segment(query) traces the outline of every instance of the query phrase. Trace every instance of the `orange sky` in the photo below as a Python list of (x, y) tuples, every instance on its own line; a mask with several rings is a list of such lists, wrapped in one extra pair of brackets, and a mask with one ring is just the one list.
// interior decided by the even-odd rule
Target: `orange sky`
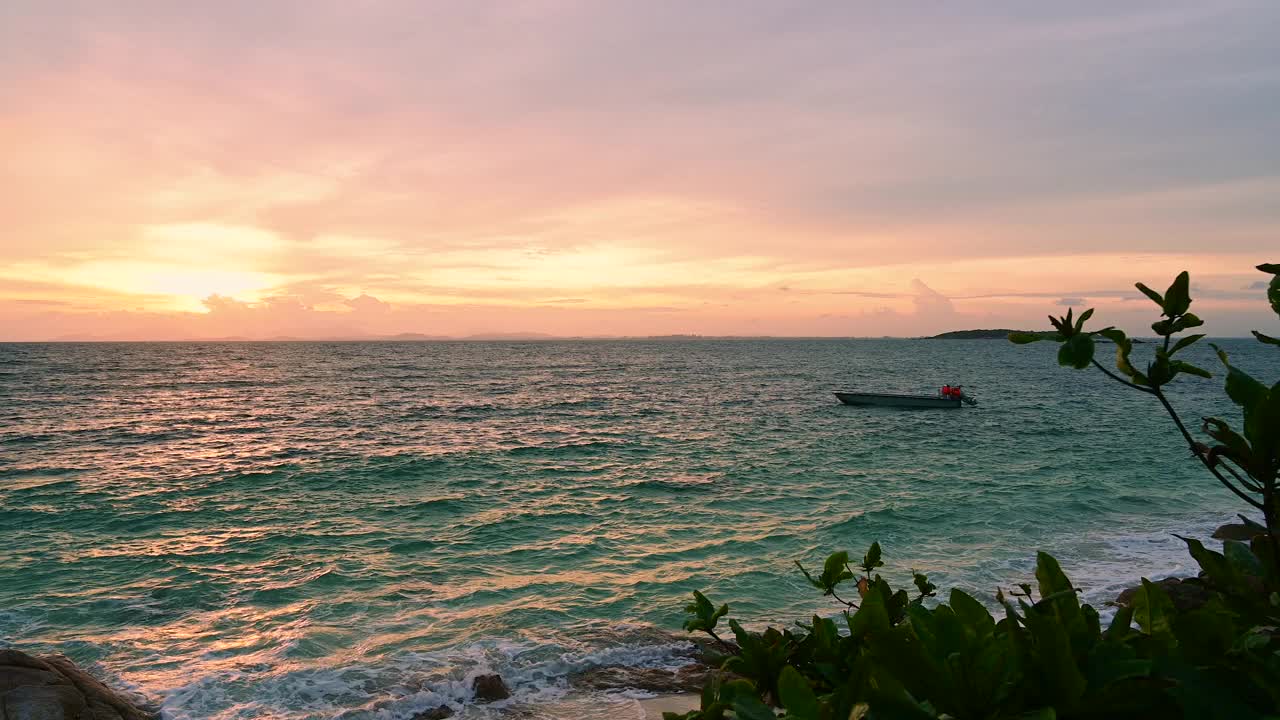
[(960, 327), (1043, 325), (1046, 312), (1097, 305), (1100, 319), (1136, 330), (1151, 321), (1131, 282), (1163, 286), (1181, 269), (1192, 270), (1200, 313), (1220, 335), (1274, 327), (1252, 266), (1280, 252), (1280, 45), (1280, 7), (1270, 2), (1083, 3), (1034, 9), (1009, 1), (963, 11), (916, 3), (606, 2), (544, 0), (492, 3), (373, 2), (81, 4), (17, 1), (0, 8), (0, 265), (0, 341), (66, 338), (142, 339), (530, 332), (570, 335), (660, 334), (913, 335)]

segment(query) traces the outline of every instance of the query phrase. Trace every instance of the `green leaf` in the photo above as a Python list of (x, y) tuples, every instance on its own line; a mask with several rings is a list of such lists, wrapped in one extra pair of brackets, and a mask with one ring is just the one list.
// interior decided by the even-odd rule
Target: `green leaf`
[(1181, 653), (1213, 664), (1229, 651), (1238, 634), (1234, 621), (1234, 614), (1227, 610), (1219, 599), (1215, 597), (1206, 602), (1203, 606), (1180, 613), (1176, 619), (1174, 627)]
[(1132, 349), (1132, 343), (1123, 331), (1113, 328), (1106, 328), (1096, 333), (1110, 340), (1116, 345), (1116, 368), (1138, 384), (1146, 384), (1147, 378), (1133, 367), (1130, 360), (1130, 356)]
[(741, 720), (777, 720), (773, 710), (756, 697), (752, 695), (741, 694), (734, 697), (732, 707), (737, 717)]
[(1121, 643), (1100, 643), (1091, 650), (1085, 664), (1091, 687), (1104, 690), (1110, 685), (1133, 678), (1149, 676), (1151, 669), (1151, 661), (1139, 658), (1132, 647)]
[(1078, 703), (1088, 685), (1075, 660), (1071, 643), (1066, 627), (1056, 613), (1020, 601), (1024, 611), (1024, 621), (1033, 638), (1041, 687), (1048, 702), (1057, 707), (1072, 708)]
[(1180, 338), (1173, 346), (1169, 354), (1172, 355), (1204, 338), (1205, 334), (1196, 334)]
[(1174, 374), (1172, 366), (1167, 355), (1161, 349), (1157, 349), (1155, 359), (1147, 366), (1147, 375), (1149, 379), (1149, 384), (1153, 387), (1157, 387), (1165, 384), (1171, 380)]
[(1159, 294), (1142, 283), (1135, 283), (1135, 287), (1154, 302), (1163, 308), (1164, 304), (1164, 298)]
[(879, 567), (883, 566), (881, 549), (877, 541), (872, 543), (864, 557), (861, 566), (864, 571), (869, 574)]
[(693, 591), (694, 601), (685, 607), (685, 612), (691, 616), (684, 624), (684, 628), (689, 632), (703, 631), (710, 632), (714, 630), (719, 618), (727, 614), (729, 609), (727, 604), (722, 605), (717, 609), (700, 591)]
[(1041, 341), (1053, 337), (1054, 333), (1012, 332), (1007, 335), (1010, 342), (1020, 345), (1028, 344)]
[(1058, 331), (1057, 335), (1059, 338), (1063, 337), (1067, 334), (1064, 325), (1063, 320), (1057, 318), (1052, 315), (1048, 315), (1049, 319), (1052, 326)]
[(1237, 368), (1229, 366), (1226, 384), (1226, 392), (1233, 402), (1248, 411), (1266, 400), (1269, 394), (1268, 388), (1260, 382)]
[(824, 595), (830, 595), (834, 593), (835, 589), (841, 582), (854, 577), (848, 568), (848, 553), (843, 551), (830, 554), (824, 563), (823, 573), (816, 579), (796, 560), (797, 566), (813, 586), (824, 591)]
[(1228, 355), (1220, 346), (1212, 344), (1221, 361), (1228, 369), (1226, 385), (1226, 392), (1234, 403), (1246, 410), (1246, 424), (1248, 413), (1257, 405), (1266, 400), (1270, 393), (1267, 387), (1247, 374), (1231, 365)]
[(850, 618), (848, 622), (852, 636), (858, 638), (880, 634), (890, 629), (890, 621), (883, 596), (876, 592), (869, 592), (863, 600), (859, 608)]
[(1123, 641), (1131, 631), (1131, 626), (1133, 618), (1133, 611), (1131, 607), (1120, 607), (1117, 611), (1104, 635), (1105, 639), (1110, 642), (1114, 642)]
[(1088, 367), (1093, 358), (1095, 346), (1092, 336), (1088, 334), (1080, 334), (1072, 336), (1059, 348), (1058, 361), (1060, 365), (1077, 369), (1082, 369)]
[(1221, 347), (1214, 343), (1209, 344), (1213, 348), (1223, 365), (1230, 367), (1229, 355)]
[(1090, 308), (1082, 313), (1076, 322), (1074, 329), (1077, 334), (1082, 332), (1084, 324), (1094, 313), (1094, 309)]
[(1173, 361), (1170, 366), (1175, 373), (1184, 373), (1204, 378), (1211, 378), (1212, 374), (1208, 371), (1199, 367), (1183, 361)]
[(1272, 337), (1255, 330), (1252, 333), (1258, 341), (1267, 344), (1280, 346), (1280, 338)]
[(817, 698), (809, 684), (799, 672), (792, 666), (788, 665), (782, 669), (778, 682), (779, 699), (782, 705), (787, 711), (787, 717), (799, 720), (819, 720), (819, 704)]
[(929, 581), (927, 575), (913, 571), (913, 582), (920, 594), (921, 598), (930, 597), (936, 595), (937, 586)]
[(1173, 321), (1171, 327), (1173, 332), (1176, 333), (1190, 328), (1203, 326), (1204, 322), (1198, 316), (1193, 313), (1187, 312)]
[(979, 634), (988, 634), (994, 627), (995, 621), (986, 608), (974, 598), (961, 590), (953, 588), (949, 597), (949, 605), (958, 618), (968, 627)]
[(1073, 592), (1074, 588), (1054, 557), (1044, 552), (1038, 552), (1037, 557), (1037, 562), (1035, 574), (1038, 582), (1038, 588), (1042, 598), (1047, 598), (1052, 595), (1065, 592)]
[(1166, 315), (1171, 318), (1183, 315), (1188, 309), (1191, 303), (1191, 299), (1189, 295), (1189, 274), (1186, 270), (1177, 276), (1164, 295), (1163, 309)]
[(848, 553), (843, 551), (830, 554), (824, 563), (823, 574), (823, 578), (844, 579), (853, 578), (853, 574), (848, 571)]
[(1172, 629), (1172, 620), (1175, 610), (1172, 601), (1160, 587), (1143, 578), (1142, 587), (1133, 598), (1133, 609), (1134, 619), (1143, 632), (1167, 646), (1171, 646), (1175, 641)]
[(1242, 542), (1233, 540), (1225, 540), (1223, 556), (1232, 569), (1241, 575), (1248, 576), (1262, 577), (1264, 573), (1263, 566), (1259, 559), (1254, 555), (1249, 546)]
[(1267, 296), (1271, 307), (1276, 314), (1280, 316), (1280, 264), (1263, 264), (1256, 267), (1261, 271), (1274, 275), (1268, 286)]
[(715, 702), (720, 693), (721, 687), (723, 680), (723, 675), (718, 673), (713, 673), (710, 680), (703, 688), (701, 694), (701, 709), (709, 709)]
[(1124, 332), (1114, 327), (1107, 327), (1094, 332), (1094, 334), (1102, 336), (1110, 340), (1117, 345), (1129, 344), (1130, 342)]
[(1211, 437), (1227, 448), (1227, 453), (1240, 467), (1249, 467), (1252, 462), (1253, 452), (1245, 438), (1236, 432), (1224, 421), (1218, 418), (1208, 418), (1204, 419), (1203, 429)]
[(1188, 547), (1190, 553), (1200, 566), (1204, 574), (1214, 585), (1226, 589), (1232, 589), (1240, 586), (1240, 576), (1223, 555), (1204, 547), (1202, 543), (1196, 539), (1179, 536), (1175, 536), (1183, 540)]

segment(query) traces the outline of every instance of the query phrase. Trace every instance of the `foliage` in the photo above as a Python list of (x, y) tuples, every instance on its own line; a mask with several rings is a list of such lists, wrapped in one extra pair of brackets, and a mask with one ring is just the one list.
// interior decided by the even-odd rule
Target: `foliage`
[[(844, 551), (829, 556), (819, 577), (805, 576), (827, 596), (837, 597), (843, 583), (856, 584), (858, 603), (846, 602), (835, 618), (818, 616), (793, 628), (751, 632), (729, 619), (740, 649), (722, 665), (726, 672), (704, 687), (700, 709), (681, 715), (667, 712), (666, 720), (773, 720), (776, 716), (798, 720), (984, 718), (1274, 718), (1280, 709), (1280, 638), (1270, 629), (1249, 622), (1259, 608), (1248, 605), (1263, 571), (1257, 556), (1241, 543), (1229, 543), (1224, 554), (1215, 553), (1190, 540), (1191, 551), (1214, 582), (1222, 585), (1203, 607), (1179, 612), (1161, 587), (1145, 580), (1129, 607), (1120, 608), (1105, 629), (1097, 610), (1079, 601), (1078, 591), (1049, 554), (1038, 555), (1035, 586), (996, 596), (1004, 616), (998, 619), (976, 598), (956, 588), (934, 608), (924, 602), (935, 589), (921, 573), (911, 573), (919, 591), (913, 598), (872, 571), (883, 565), (877, 544), (855, 574)], [(698, 608), (706, 600), (699, 593), (688, 609), (700, 631), (714, 633), (716, 621), (704, 628)]]
[[(1191, 305), (1189, 273), (1181, 272), (1162, 295), (1139, 282), (1135, 287), (1161, 309), (1161, 318), (1151, 325), (1153, 332), (1164, 340), (1155, 349), (1153, 358), (1140, 371), (1132, 359), (1133, 343), (1122, 331), (1112, 327), (1087, 331), (1083, 325), (1094, 314), (1092, 308), (1073, 320), (1071, 310), (1062, 318), (1049, 317), (1055, 332), (1035, 333), (1010, 333), (1009, 340), (1020, 345), (1047, 339), (1060, 343), (1058, 359), (1063, 366), (1082, 369), (1091, 365), (1130, 388), (1156, 397), (1205, 468), (1223, 485), (1264, 515), (1268, 548), (1258, 551), (1272, 574), (1280, 574), (1280, 490), (1276, 479), (1280, 468), (1280, 381), (1269, 386), (1232, 365), (1226, 351), (1213, 346), (1226, 372), (1225, 393), (1241, 411), (1241, 424), (1238, 430), (1222, 418), (1203, 417), (1203, 432), (1217, 444), (1211, 446), (1195, 440), (1163, 390), (1180, 374), (1209, 378), (1211, 373), (1178, 357), (1178, 353), (1204, 339), (1203, 333), (1177, 337), (1181, 332), (1203, 325), (1202, 319), (1189, 311)], [(1272, 276), (1266, 291), (1270, 306), (1280, 317), (1280, 264), (1262, 264), (1257, 269)], [(1108, 339), (1116, 345), (1115, 367), (1119, 374), (1111, 372), (1095, 359), (1095, 337)], [(1259, 343), (1280, 347), (1280, 340), (1255, 330), (1253, 334)]]
[[(1133, 341), (1115, 327), (1085, 330), (1094, 310), (1051, 318), (1053, 332), (1009, 334), (1018, 345), (1049, 339), (1059, 343), (1058, 363), (1078, 370), (1093, 366), (1127, 387), (1155, 396), (1206, 469), (1221, 483), (1264, 515), (1266, 523), (1249, 543), (1227, 540), (1219, 554), (1193, 539), (1183, 538), (1202, 573), (1182, 583), (1200, 586), (1208, 600), (1179, 609), (1160, 585), (1146, 581), (1104, 627), (1099, 612), (1078, 600), (1078, 591), (1049, 554), (1037, 555), (1036, 582), (995, 598), (1004, 615), (999, 620), (976, 598), (956, 588), (934, 606), (937, 587), (922, 573), (911, 571), (915, 595), (893, 587), (876, 571), (884, 565), (878, 543), (874, 543), (855, 568), (847, 552), (831, 553), (816, 576), (796, 562), (810, 584), (843, 606), (834, 617), (817, 616), (792, 628), (750, 632), (736, 620), (727, 620), (739, 646), (722, 662), (724, 671), (704, 688), (700, 709), (682, 715), (666, 713), (666, 720), (757, 720), (998, 719), (1051, 720), (1058, 718), (1280, 718), (1280, 499), (1277, 495), (1277, 471), (1280, 467), (1280, 383), (1268, 386), (1233, 366), (1225, 352), (1215, 347), (1226, 372), (1225, 393), (1242, 412), (1238, 430), (1222, 418), (1204, 418), (1203, 431), (1216, 445), (1197, 443), (1163, 391), (1179, 374), (1210, 378), (1212, 373), (1178, 356), (1205, 336), (1179, 334), (1204, 324), (1191, 310), (1190, 275), (1183, 271), (1162, 294), (1140, 283), (1136, 288), (1160, 307), (1162, 316), (1150, 326), (1163, 340), (1141, 369), (1133, 357)], [(685, 628), (711, 634), (728, 611), (695, 591)], [(1266, 297), (1280, 316), (1280, 263), (1257, 267), (1272, 276)], [(1115, 373), (1094, 359), (1099, 337), (1116, 345)], [(1280, 347), (1280, 340), (1254, 330), (1258, 342)]]

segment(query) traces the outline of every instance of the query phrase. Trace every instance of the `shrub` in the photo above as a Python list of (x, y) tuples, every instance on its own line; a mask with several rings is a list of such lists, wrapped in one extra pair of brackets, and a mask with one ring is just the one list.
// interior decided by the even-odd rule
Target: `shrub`
[[(1163, 390), (1181, 374), (1210, 378), (1212, 373), (1179, 358), (1177, 354), (1206, 337), (1199, 333), (1176, 338), (1183, 331), (1204, 325), (1202, 319), (1190, 312), (1189, 273), (1180, 273), (1163, 295), (1138, 282), (1135, 287), (1161, 308), (1161, 318), (1150, 325), (1154, 333), (1162, 339), (1144, 369), (1139, 370), (1132, 359), (1133, 343), (1124, 332), (1113, 327), (1087, 331), (1084, 327), (1095, 311), (1087, 310), (1074, 320), (1070, 310), (1062, 318), (1049, 317), (1055, 331), (1040, 333), (1010, 333), (1009, 340), (1020, 345), (1047, 339), (1059, 343), (1058, 362), (1079, 370), (1093, 366), (1126, 387), (1155, 397), (1172, 420), (1193, 453), (1213, 477), (1251, 507), (1262, 512), (1265, 522), (1267, 542), (1258, 548), (1260, 560), (1269, 567), (1272, 574), (1280, 574), (1280, 501), (1277, 486), (1277, 474), (1280, 469), (1280, 381), (1270, 387), (1232, 365), (1226, 352), (1214, 344), (1214, 348), (1226, 371), (1225, 393), (1241, 409), (1242, 419), (1239, 432), (1222, 418), (1204, 417), (1202, 430), (1215, 444), (1211, 446), (1196, 440)], [(1266, 291), (1271, 309), (1280, 317), (1280, 264), (1262, 264), (1257, 269), (1272, 276)], [(1105, 368), (1095, 357), (1095, 337), (1103, 337), (1116, 344), (1115, 373)], [(1280, 348), (1280, 340), (1255, 330), (1253, 334), (1258, 342)]]
[[(1202, 607), (1179, 612), (1163, 589), (1145, 579), (1130, 605), (1119, 609), (1104, 629), (1098, 611), (1078, 600), (1078, 591), (1049, 554), (1038, 555), (1035, 584), (995, 596), (1005, 615), (998, 621), (979, 600), (956, 588), (936, 607), (925, 603), (936, 589), (923, 574), (912, 573), (917, 593), (895, 588), (874, 569), (880, 566), (880, 548), (874, 543), (856, 572), (844, 551), (830, 555), (817, 577), (803, 570), (813, 585), (845, 606), (835, 617), (816, 616), (791, 628), (751, 632), (734, 620), (727, 620), (739, 646), (721, 665), (726, 672), (703, 689), (700, 708), (685, 714), (665, 713), (666, 720), (772, 720), (779, 715), (797, 720), (984, 718), (1271, 718), (1280, 707), (1280, 644), (1273, 629), (1249, 622), (1254, 609), (1239, 603), (1261, 579), (1261, 568), (1243, 543), (1229, 544), (1226, 554), (1214, 553), (1189, 540), (1196, 558), (1215, 580), (1210, 598)], [(715, 628), (730, 608), (713, 606), (700, 592), (688, 607), (689, 627), (719, 639)], [(857, 600), (838, 600), (846, 583), (854, 585)]]
[[(1118, 328), (1084, 329), (1094, 310), (1050, 318), (1054, 332), (1010, 334), (1019, 345), (1048, 339), (1059, 343), (1058, 363), (1077, 369), (1095, 367), (1123, 385), (1156, 398), (1207, 471), (1242, 500), (1263, 513), (1266, 528), (1247, 543), (1228, 540), (1219, 554), (1193, 539), (1182, 538), (1203, 572), (1189, 581), (1204, 587), (1208, 600), (1199, 606), (1178, 610), (1166, 593), (1146, 578), (1128, 606), (1119, 608), (1104, 630), (1097, 610), (1079, 601), (1076, 589), (1050, 554), (1038, 554), (1035, 589), (1029, 583), (995, 597), (1005, 616), (997, 621), (982, 602), (956, 588), (942, 602), (929, 606), (937, 588), (922, 574), (913, 571), (914, 594), (893, 587), (875, 571), (883, 565), (880, 546), (874, 542), (855, 570), (846, 551), (830, 554), (817, 576), (799, 567), (811, 584), (843, 607), (834, 617), (818, 616), (790, 628), (753, 632), (729, 618), (737, 648), (722, 640), (715, 628), (730, 612), (695, 591), (685, 629), (710, 634), (728, 653), (721, 666), (727, 672), (704, 687), (699, 709), (682, 715), (665, 713), (666, 720), (772, 720), (780, 716), (800, 720), (952, 718), (959, 720), (1086, 718), (1275, 718), (1280, 716), (1280, 577), (1278, 470), (1280, 466), (1280, 382), (1269, 387), (1233, 366), (1224, 350), (1214, 347), (1226, 371), (1226, 394), (1242, 411), (1239, 431), (1222, 418), (1203, 418), (1203, 431), (1215, 445), (1197, 442), (1163, 390), (1180, 374), (1211, 377), (1211, 373), (1177, 356), (1205, 335), (1177, 336), (1204, 323), (1191, 310), (1189, 273), (1182, 272), (1162, 295), (1139, 283), (1136, 287), (1162, 309), (1151, 329), (1163, 339), (1142, 371), (1135, 366), (1132, 341)], [(1280, 316), (1280, 264), (1258, 266), (1272, 277), (1267, 294), (1272, 309)], [(1115, 373), (1094, 359), (1098, 336), (1116, 344)], [(1258, 342), (1280, 347), (1280, 339), (1253, 331)]]

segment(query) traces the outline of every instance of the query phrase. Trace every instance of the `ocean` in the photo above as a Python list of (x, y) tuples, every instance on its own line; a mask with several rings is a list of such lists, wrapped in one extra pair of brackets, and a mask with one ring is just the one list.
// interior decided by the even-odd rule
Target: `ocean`
[[(99, 674), (159, 700), (167, 719), (404, 718), (446, 702), (469, 718), (496, 710), (468, 703), (470, 677), (499, 671), (515, 693), (501, 708), (519, 707), (539, 717), (586, 717), (590, 708), (610, 707), (609, 717), (636, 716), (635, 691), (593, 695), (569, 682), (575, 672), (606, 664), (659, 667), (675, 661), (682, 609), (696, 588), (749, 624), (783, 623), (835, 608), (807, 585), (793, 563), (817, 565), (834, 549), (859, 555), (876, 539), (884, 546), (886, 577), (908, 585), (912, 568), (986, 598), (1031, 576), (1036, 550), (1052, 551), (1092, 602), (1106, 601), (1139, 576), (1160, 577), (1193, 569), (1174, 532), (1206, 535), (1242, 506), (1197, 465), (1157, 403), (1100, 375), (1057, 367), (1050, 344), (1016, 347), (1002, 341), (695, 339), (524, 342), (3, 344), (0, 358), (0, 644), (65, 653)], [(830, 393), (836, 388), (929, 393), (944, 383), (961, 383), (981, 404), (964, 410), (916, 411), (841, 406)], [(1237, 419), (1217, 379), (1180, 378), (1170, 395), (1192, 424), (1209, 413)], [(1277, 354), (1246, 340), (1225, 340), (1236, 363), (1264, 378), (1280, 377)], [(1189, 358), (1218, 371), (1209, 349), (1197, 347)]]

